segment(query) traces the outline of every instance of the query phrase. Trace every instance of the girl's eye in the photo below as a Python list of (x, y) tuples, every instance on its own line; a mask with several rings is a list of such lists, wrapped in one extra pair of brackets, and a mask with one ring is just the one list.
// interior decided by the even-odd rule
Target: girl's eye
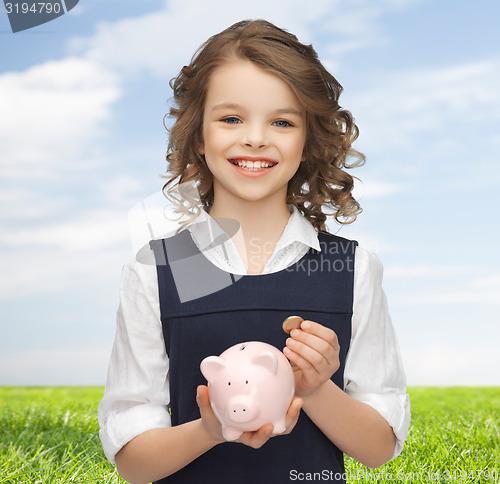
[(222, 119), (221, 121), (228, 124), (236, 124), (240, 122), (240, 121), (237, 117), (231, 116), (232, 117), (227, 117)]
[(289, 127), (293, 126), (291, 123), (285, 120), (278, 120), (274, 122), (273, 125), (275, 125), (279, 127)]

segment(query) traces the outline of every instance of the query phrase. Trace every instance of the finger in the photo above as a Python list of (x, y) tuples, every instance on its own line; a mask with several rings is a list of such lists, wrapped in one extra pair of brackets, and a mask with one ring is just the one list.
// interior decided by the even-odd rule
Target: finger
[(211, 409), (210, 400), (208, 389), (208, 387), (204, 385), (198, 385), (197, 390), (196, 401), (201, 411), (202, 410), (209, 408)]
[(308, 320), (306, 320), (301, 323), (301, 330), (305, 331), (306, 333), (314, 335), (325, 341), (329, 344), (336, 350), (340, 350), (340, 347), (336, 333), (331, 329), (316, 322)]
[(326, 341), (317, 336), (308, 333), (302, 330), (293, 330), (290, 336), (294, 342), (298, 341), (304, 344), (324, 357), (327, 362), (329, 363), (337, 358), (337, 351)]
[(301, 398), (294, 396), (294, 397), (287, 412), (286, 419), (286, 429), (282, 434), (288, 434), (292, 431), (296, 424), (299, 418), (301, 409), (303, 402)]
[[(287, 339), (287, 347), (284, 348), (283, 352), (293, 365), (302, 371), (304, 375), (309, 375), (313, 374), (315, 375), (319, 375), (318, 370), (306, 359), (297, 352), (291, 349), (292, 348), (288, 346), (289, 342)], [(294, 343), (294, 350), (296, 345)]]
[(201, 402), (205, 400), (207, 397), (208, 392), (208, 388), (204, 385), (199, 385), (197, 388), (196, 399)]
[(256, 431), (252, 432), (244, 432), (238, 440), (240, 442), (253, 448), (257, 449), (263, 446), (269, 439), (272, 436), (273, 426), (272, 424), (266, 424)]
[[(287, 338), (286, 343), (287, 347), (299, 356), (292, 360), (304, 371), (309, 371), (313, 368), (317, 373), (322, 373), (329, 369), (330, 363), (322, 353), (294, 338)], [(329, 358), (333, 361), (334, 358), (332, 354)]]

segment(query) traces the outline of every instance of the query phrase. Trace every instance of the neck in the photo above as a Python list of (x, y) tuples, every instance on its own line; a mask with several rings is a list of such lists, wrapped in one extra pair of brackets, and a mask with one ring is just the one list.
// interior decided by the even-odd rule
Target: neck
[(231, 196), (231, 200), (224, 200), (223, 196), (215, 199), (212, 207), (210, 211), (210, 216), (214, 218), (228, 218), (236, 220), (240, 225), (240, 229), (246, 241), (257, 239), (263, 243), (270, 242), (276, 243), (279, 239), (290, 217), (290, 213), (285, 200), (279, 199), (271, 200), (268, 198), (255, 201), (241, 200)]
[[(275, 197), (274, 201), (269, 199), (254, 201), (242, 200), (233, 196), (226, 201), (223, 196), (215, 199), (210, 214), (213, 219), (226, 218), (236, 220), (240, 225), (240, 229), (232, 238), (235, 245), (242, 259), (248, 274), (261, 274), (277, 243), (281, 236), (290, 217), (290, 213), (284, 199)], [(219, 223), (224, 231), (224, 224)]]
[[(285, 198), (277, 193), (270, 197), (254, 201), (240, 199), (236, 197), (226, 197), (223, 191), (215, 199), (209, 215), (213, 218), (227, 218), (235, 220), (240, 224), (240, 229), (233, 239), (242, 255), (246, 250), (246, 256), (250, 256), (250, 251), (262, 253), (262, 247), (266, 248), (266, 253), (268, 257), (281, 236), (290, 217), (290, 213), (287, 206)], [(241, 243), (245, 245), (247, 249), (242, 249)]]

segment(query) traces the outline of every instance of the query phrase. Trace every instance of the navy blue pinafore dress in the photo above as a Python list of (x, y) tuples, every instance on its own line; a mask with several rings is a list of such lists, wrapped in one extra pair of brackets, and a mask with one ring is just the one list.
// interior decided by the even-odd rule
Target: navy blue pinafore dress
[[(354, 257), (357, 243), (325, 232), (319, 232), (320, 252), (311, 248), (298, 262), (276, 273), (260, 275), (236, 275), (223, 271), (210, 262), (196, 246), (188, 230), (184, 230), (171, 238), (152, 241), (150, 245), (154, 253), (157, 267), (161, 318), (166, 349), (169, 359), (170, 393), (170, 412), (173, 426), (200, 418), (200, 413), (195, 399), (197, 386), (206, 382), (200, 371), (200, 363), (206, 356), (218, 355), (230, 346), (247, 341), (264, 341), (282, 350), (288, 336), (282, 329), (282, 320), (291, 315), (297, 315), (329, 327), (336, 332), (340, 345), (340, 367), (332, 377), (333, 382), (343, 390), (343, 378), (346, 356), (350, 344), (353, 297)], [(330, 482), (345, 482), (343, 453), (324, 435), (302, 410), (298, 422), (290, 435), (272, 437), (261, 449), (253, 449), (242, 444), (230, 442), (219, 444), (171, 476), (161, 479), (157, 483), (207, 484), (286, 483), (315, 474)]]

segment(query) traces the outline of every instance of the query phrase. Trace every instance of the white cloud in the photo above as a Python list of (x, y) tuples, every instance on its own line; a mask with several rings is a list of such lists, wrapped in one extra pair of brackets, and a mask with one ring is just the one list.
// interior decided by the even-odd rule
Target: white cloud
[[(424, 280), (436, 282), (437, 278), (446, 281), (446, 286), (441, 282), (433, 289), (428, 289), (424, 286), (416, 286), (424, 288), (413, 292), (398, 296), (397, 303), (401, 305), (429, 305), (454, 307), (465, 304), (494, 305), (500, 305), (500, 277), (496, 274), (488, 274), (491, 268), (471, 265), (455, 266), (433, 265), (419, 264), (421, 265), (396, 265), (388, 266), (385, 271), (385, 276), (390, 279), (409, 278), (413, 279), (420, 278)], [(464, 276), (460, 279), (456, 279), (460, 276)]]
[(378, 233), (370, 230), (363, 230), (361, 225), (358, 225), (358, 222), (354, 222), (354, 224), (341, 226), (335, 222), (334, 222), (332, 217), (329, 217), (326, 222), (328, 231), (333, 234), (346, 238), (354, 240), (358, 242), (360, 248), (376, 254), (395, 254), (407, 251), (407, 248), (399, 244), (397, 244), (379, 232)]
[(384, 197), (402, 192), (408, 193), (414, 189), (409, 183), (394, 183), (378, 180), (370, 180), (367, 176), (364, 181), (355, 180), (353, 195), (356, 200), (360, 201), (364, 200)]
[(418, 277), (437, 277), (452, 276), (477, 273), (480, 269), (479, 267), (471, 266), (450, 266), (428, 265), (394, 265), (390, 266), (387, 266), (385, 270), (385, 276), (390, 278), (411, 277), (411, 278)]
[(493, 288), (500, 289), (500, 275), (496, 274), (479, 278), (472, 280), (470, 286), (479, 289), (486, 288), (492, 289)]
[(53, 293), (58, 291), (111, 281), (117, 283), (122, 265), (133, 257), (126, 212), (107, 210), (99, 210), (95, 212), (88, 212), (73, 219), (56, 222), (46, 222), (38, 226), (28, 227), (24, 225), (18, 230), (0, 230), (0, 243), (3, 249), (0, 255), (0, 294), (2, 299), (17, 298), (39, 293)]
[(0, 75), (0, 105), (2, 105), (2, 115), (0, 119), (0, 156), (2, 160), (1, 170), (2, 176), (19, 177), (28, 175), (44, 178), (50, 175), (51, 166), (59, 162), (70, 160), (76, 153), (81, 154), (82, 147), (88, 147), (89, 142), (99, 136), (101, 123), (111, 118), (111, 104), (119, 98), (120, 92), (116, 78), (104, 67), (83, 58), (70, 57), (57, 61), (52, 61), (34, 66), (22, 72), (10, 72)]
[(104, 385), (106, 377), (107, 368), (112, 348), (78, 347), (70, 347), (68, 348), (29, 349), (4, 350), (0, 355), (0, 381), (2, 385)]
[(127, 233), (126, 216), (121, 212), (108, 211), (104, 209), (84, 215), (68, 221), (53, 223), (47, 223), (39, 227), (28, 227), (18, 230), (14, 234), (4, 230), (0, 235), (0, 241), (4, 246), (19, 247), (29, 246), (33, 247), (48, 246), (58, 250), (78, 250), (82, 249), (91, 250), (105, 249), (127, 240)]
[(409, 385), (500, 385), (500, 374), (498, 370), (500, 366), (500, 353), (497, 348), (485, 347), (472, 347), (466, 344), (462, 347), (448, 343), (437, 342), (433, 343), (425, 343), (417, 349), (405, 350), (403, 356), (407, 378)]
[[(29, 220), (40, 219), (49, 215), (57, 209), (57, 203), (55, 199), (44, 198), (35, 196), (25, 188), (18, 188), (6, 187), (0, 191), (0, 216), (3, 221), (14, 221), (19, 222), (25, 220)], [(2, 230), (7, 231), (6, 226)]]
[(319, 0), (309, 3), (306, 9), (302, 0), (275, 1), (257, 0), (250, 2), (235, 2), (231, 0), (214, 0), (210, 2), (195, 0), (188, 2), (173, 0), (165, 3), (163, 9), (137, 17), (123, 19), (116, 22), (98, 24), (96, 33), (89, 37), (73, 38), (69, 44), (69, 52), (80, 55), (120, 72), (130, 75), (143, 71), (148, 71), (160, 76), (168, 76), (177, 73), (183, 65), (187, 63), (198, 47), (209, 37), (239, 20), (264, 18), (292, 32), (304, 42), (311, 43), (316, 35), (327, 35), (333, 44), (325, 47), (325, 52), (336, 61), (345, 53), (370, 45), (382, 38), (378, 24), (379, 17), (388, 9), (401, 8), (390, 1), (380, 2), (376, 5), (366, 0), (349, 3), (327, 0)]
[(144, 183), (131, 175), (125, 174), (115, 176), (110, 179), (104, 180), (99, 184), (99, 189), (105, 197), (107, 201), (112, 204), (119, 204), (122, 206), (126, 206), (125, 204), (130, 201), (131, 198), (142, 193), (145, 190)]
[(485, 290), (479, 290), (472, 288), (467, 288), (463, 290), (436, 290), (432, 292), (412, 295), (405, 297), (401, 297), (397, 300), (399, 304), (414, 304), (419, 305), (424, 304), (443, 305), (450, 304), (454, 305), (461, 304), (487, 304), (500, 305), (500, 288), (493, 288)]
[(42, 250), (36, 246), (15, 250), (14, 257), (10, 251), (3, 251), (0, 255), (0, 265), (2, 269), (0, 276), (0, 300), (19, 300), (35, 294), (53, 294), (70, 290), (76, 290), (86, 287), (94, 287), (108, 283), (117, 289), (122, 265), (134, 257), (128, 242), (120, 246), (116, 246), (107, 250), (64, 250), (48, 249)]
[(344, 2), (335, 2), (335, 8), (329, 11), (334, 14), (326, 17), (323, 22), (329, 32), (359, 39), (373, 38), (378, 32), (377, 20), (383, 9), (383, 5), (379, 3), (358, 1), (353, 5), (349, 5)]
[[(377, 87), (352, 95), (349, 103), (362, 130), (363, 149), (370, 152), (387, 150), (388, 144), (393, 152), (398, 147), (413, 147), (418, 134), (438, 132), (446, 134), (448, 125), (452, 123), (464, 126), (470, 123), (476, 123), (480, 126), (487, 122), (500, 119), (500, 93), (497, 86), (500, 75), (500, 61), (493, 60), (468, 64), (403, 72), (388, 73), (385, 77), (374, 81)], [(456, 138), (456, 132), (447, 132), (450, 138)], [(449, 148), (449, 141), (445, 141), (445, 148)]]

